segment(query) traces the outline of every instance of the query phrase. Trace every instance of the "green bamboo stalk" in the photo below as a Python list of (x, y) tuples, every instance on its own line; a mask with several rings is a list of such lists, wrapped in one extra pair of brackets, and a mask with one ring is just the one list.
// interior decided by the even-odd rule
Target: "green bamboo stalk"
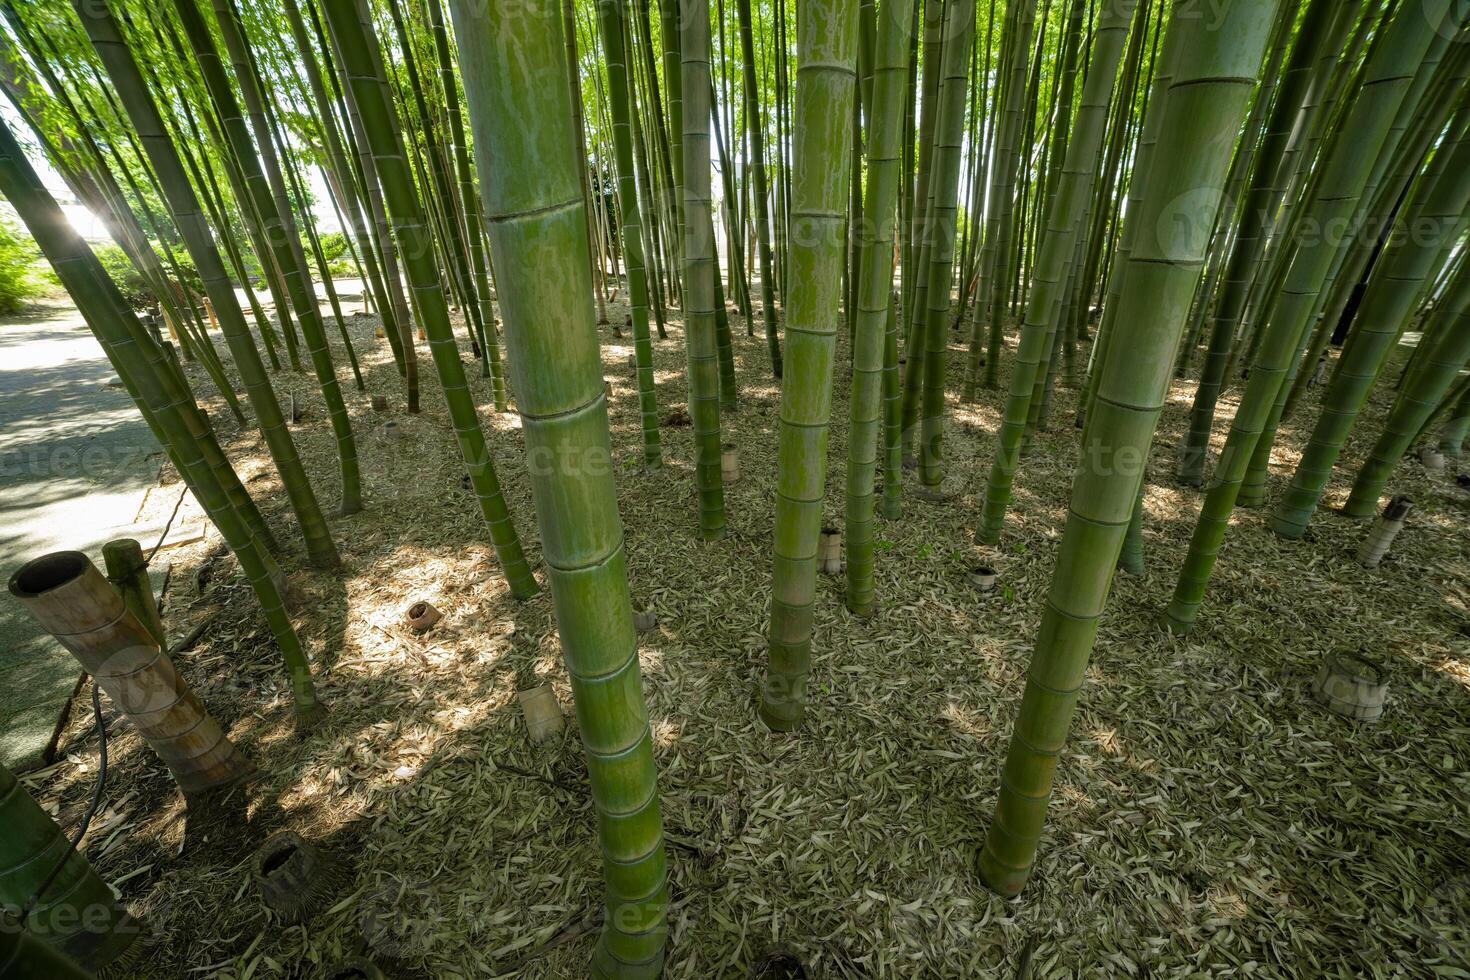
[(681, 64), (680, 79), (683, 130), (678, 150), (683, 165), (682, 198), (685, 337), (688, 365), (690, 414), (693, 420), (701, 534), (706, 541), (722, 538), (726, 530), (723, 489), (720, 465), (720, 407), (721, 385), (717, 332), (718, 277), (710, 184), (710, 93), (708, 0), (694, 0), (676, 10)]
[(963, 141), (968, 66), (975, 25), (974, 3), (969, 0), (946, 4), (946, 22), (937, 111), (931, 181), (932, 201), (928, 223), (929, 263), (927, 270), (926, 309), (921, 319), (924, 361), (919, 450), (919, 481), (926, 493), (937, 494), (944, 478), (943, 447), (945, 412), (945, 380), (949, 342), (948, 329), (954, 261), (961, 145)]
[(1441, 430), (1439, 436), (1438, 448), (1447, 458), (1458, 459), (1463, 455), (1465, 443), (1470, 436), (1470, 391), (1467, 391), (1452, 408), (1449, 419)]
[(846, 599), (849, 610), (864, 616), (874, 611), (874, 478), (883, 420), (888, 325), (893, 296), (892, 260), (899, 181), (899, 144), (907, 82), (909, 45), (907, 36), (914, 0), (885, 0), (879, 13), (882, 29), (877, 35), (867, 146), (869, 183), (865, 208), (868, 218), (859, 228), (861, 263), (853, 353), (846, 505), (847, 571)]
[(73, 6), (88, 36), (97, 51), (160, 180), (165, 202), (190, 254), (223, 331), (263, 435), (299, 523), (311, 561), (316, 567), (331, 568), (338, 563), (338, 554), (278, 402), (213, 239), (174, 144), (116, 21), (106, 7), (84, 0), (73, 0)]
[[(1421, 368), (1401, 390), (1378, 439), (1358, 475), (1342, 513), (1349, 517), (1361, 519), (1374, 516), (1381, 496), (1395, 468), (1453, 389), (1470, 355), (1470, 266), (1463, 263), (1434, 317), (1436, 321), (1425, 333), (1434, 338), (1426, 351)], [(1470, 400), (1470, 392), (1453, 396), (1461, 410)]]
[(751, 166), (753, 180), (754, 216), (760, 267), (762, 314), (765, 337), (774, 378), (781, 379), (783, 374), (782, 358), (775, 299), (775, 286), (768, 205), (769, 188), (765, 162), (765, 127), (761, 111), (756, 75), (752, 20), (750, 0), (737, 0), (743, 61), (743, 91), (745, 124), (750, 142)]
[[(1425, 98), (1452, 75), (1455, 80), (1449, 91), (1458, 91), (1465, 79), (1465, 69), (1470, 69), (1470, 58), (1444, 60), (1451, 39), (1443, 34), (1436, 34), (1402, 103), (1400, 111), (1377, 156), (1352, 219), (1344, 248), (1337, 249), (1329, 273), (1317, 290), (1307, 322), (1313, 324), (1322, 319), (1332, 297), (1352, 287), (1362, 270), (1348, 265), (1351, 258), (1364, 254), (1357, 249), (1358, 238), (1376, 236), (1376, 228), (1392, 222), (1392, 213), (1430, 141), (1442, 128), (1444, 117), (1441, 107), (1460, 104), (1458, 100)], [(1258, 439), (1238, 496), (1239, 506), (1262, 507), (1272, 451), (1299, 365), (1312, 338), (1311, 329), (1302, 330), (1273, 405)], [(1345, 138), (1339, 130), (1337, 141)], [(1386, 203), (1377, 203), (1382, 194)]]
[(850, 124), (855, 96), (858, 13), (857, 0), (807, 0), (797, 10), (798, 68), (793, 153), (791, 266), (787, 313), (787, 371), (782, 385), (768, 669), (759, 714), (772, 731), (793, 731), (804, 718), (810, 660), (817, 549), (822, 517), (835, 349), (844, 262), (842, 231), (848, 199)]
[(491, 295), (488, 257), (482, 228), (483, 224), (460, 103), (460, 95), (455, 78), (453, 57), (451, 53), (440, 0), (426, 0), (440, 68), (441, 84), (447, 110), (447, 135), (455, 162), (465, 226), (465, 236), (469, 246), (476, 296), (480, 306), (481, 341), (486, 354), (481, 364), (491, 380), (492, 397), (497, 411), (506, 411), (508, 404), (501, 353)]
[[(1201, 515), (1172, 600), (1163, 618), (1172, 632), (1185, 633), (1193, 629), (1251, 457), (1273, 411), (1324, 282), (1332, 269), (1338, 250), (1337, 241), (1322, 233), (1300, 240), (1270, 322), (1264, 325), (1261, 344)], [(1434, 0), (1433, 9), (1401, 8), (1366, 65), (1362, 90), (1339, 131), (1353, 135), (1338, 142), (1328, 155), (1307, 218), (1316, 229), (1327, 230), (1353, 218), (1378, 152), (1383, 147), (1406, 95), (1444, 17), (1446, 0)]]
[(1092, 66), (1084, 83), (1074, 131), (1048, 211), (1047, 230), (1042, 239), (1034, 273), (1036, 281), (1030, 295), (1003, 420), (976, 535), (980, 543), (993, 544), (999, 540), (1008, 511), (1042, 359), (1053, 324), (1061, 313), (1061, 293), (1083, 224), (1084, 213), (1095, 177), (1093, 170), (1105, 132), (1109, 105), (1136, 0), (1108, 0), (1101, 11), (1093, 45)]
[(145, 415), (167, 446), (174, 463), (240, 563), (280, 649), (289, 674), (298, 726), (307, 730), (321, 718), (326, 708), (317, 700), (308, 661), (285, 609), (276, 578), (280, 573), (269, 553), (272, 546), (267, 530), (244, 494), (231, 470), (200, 413), (168, 367), (94, 254), (75, 232), (26, 159), (7, 126), (0, 126), (0, 190), (20, 215)]
[(296, 0), (283, 0), (282, 5), (315, 108), (326, 154), (323, 172), (331, 177), (333, 196), (350, 229), (349, 244), (355, 240), (360, 257), (355, 256), (380, 317), (396, 363), (401, 371), (405, 370), (402, 334), (364, 214), (355, 174), (348, 160), (331, 98), (321, 75), (321, 69)]
[(645, 465), (649, 471), (660, 469), (662, 462), (649, 325), (649, 294), (642, 239), (642, 218), (635, 181), (631, 127), (630, 91), (624, 41), (626, 30), (620, 0), (598, 0), (597, 9), (609, 86), (615, 156), (618, 175), (618, 196), (621, 213), (620, 227), (633, 323), (633, 332)]
[(978, 865), (985, 883), (1004, 896), (1019, 893), (1033, 869), (1054, 778), (1143, 476), (1143, 467), (1171, 381), (1173, 361), (1202, 268), (1235, 142), (1263, 59), (1277, 3), (1230, 4), (1214, 19), (1179, 14), (1185, 8), (1177, 3), (1166, 45), (1178, 49), (1171, 89), (1153, 111), (1165, 114), (1140, 210), (1128, 218), (1146, 231), (1134, 236), (1111, 356), (1099, 368), (1102, 376), (1083, 440), (1083, 452), (1052, 585), (1002, 778), (999, 802)]
[(481, 428), (454, 337), (445, 296), (435, 264), (424, 211), (415, 193), (401, 136), (391, 121), (393, 107), (374, 52), (379, 50), (374, 26), (360, 17), (356, 0), (324, 0), (322, 7), (366, 134), (370, 139), (372, 161), (380, 179), (387, 209), (402, 247), (403, 258), (461, 452), (502, 569), (514, 597), (528, 600), (540, 591), (524, 555)]
[[(405, 383), (407, 412), (415, 415), (419, 410), (419, 372), (416, 349), (414, 320), (403, 284), (398, 246), (395, 242), (380, 175), (375, 161), (369, 133), (352, 86), (347, 77), (335, 37), (329, 37), (320, 11), (313, 7), (312, 24), (327, 76), (337, 78), (348, 122), (344, 137), (355, 150), (358, 176), (366, 199), (366, 217), (370, 217), (378, 241), (384, 280), (395, 322), (399, 330), (398, 349), (402, 356), (400, 367)], [(398, 143), (403, 142), (395, 112), (388, 121)], [(413, 312), (418, 313), (418, 301), (413, 296)], [(374, 59), (375, 68), (382, 63), (379, 59)], [(387, 333), (389, 320), (385, 318), (384, 326)]]
[[(1010, 43), (1012, 60), (1001, 91), (1004, 102), (1002, 110), (1000, 148), (996, 161), (1000, 176), (995, 185), (991, 206), (997, 214), (993, 225), (988, 218), (983, 277), (977, 296), (975, 317), (983, 317), (988, 327), (988, 342), (984, 362), (984, 388), (991, 389), (998, 387), (1006, 307), (1005, 299), (1009, 286), (1005, 273), (1012, 241), (1015, 221), (1015, 187), (1023, 153), (1021, 112), (1026, 98), (1026, 57), (1036, 19), (1036, 0), (1021, 0), (1014, 25), (1015, 39)], [(970, 357), (971, 378), (977, 377), (981, 353), (972, 346)], [(974, 397), (972, 380), (969, 396)]]
[(1433, 264), (1441, 257), (1445, 243), (1458, 240), (1470, 214), (1470, 129), (1462, 129), (1453, 143), (1439, 147), (1439, 174), (1426, 173), (1404, 211), (1406, 223), (1376, 267), (1359, 314), (1358, 338), (1324, 399), (1322, 411), (1287, 492), (1272, 518), (1271, 528), (1283, 538), (1298, 539), (1305, 532), (1345, 442), (1388, 357), (1412, 317), (1426, 279), (1433, 278)]
[[(327, 409), (336, 441), (341, 473), (341, 514), (349, 515), (362, 510), (361, 480), (354, 437), (326, 341), (317, 299), (305, 270), (304, 258), (299, 261), (300, 241), (289, 213), (281, 213), (279, 199), (263, 167), (275, 160), (272, 142), (257, 101), (253, 103), (252, 116), (261, 115), (255, 125), (260, 151), (258, 156), (209, 30), (194, 0), (173, 0), (181, 24), (243, 176), (252, 203), (261, 219), (273, 255), (283, 274), (296, 318), (300, 325)], [(215, 0), (216, 13), (248, 102), (259, 99), (228, 0)]]
[[(566, 87), (537, 83), (566, 71), (558, 18), (529, 16), (512, 0), (452, 0), (452, 9), (480, 171), (492, 245), (502, 271), (500, 297), (553, 597), (564, 656), (571, 680), (603, 850), (607, 915), (590, 971), (597, 978), (655, 978), (662, 967), (669, 893), (650, 727), (644, 702), (618, 509), (587, 248), (586, 212), (578, 186), (580, 162), (573, 150), (572, 114)], [(556, 462), (538, 468), (538, 458)]]
[[(23, 971), (39, 964), (29, 958), (12, 960), (0, 945), (0, 977), (64, 980), (69, 977), (88, 977), (111, 966), (114, 975), (137, 963), (148, 927), (128, 913), (82, 854), (75, 849), (49, 814), (31, 797), (9, 769), (0, 764), (0, 820), (6, 829), (0, 848), (0, 903), (4, 908), (0, 936), (31, 936), (41, 950), (27, 952), (36, 958), (62, 955), (75, 963), (69, 972)], [(11, 910), (25, 910), (25, 918), (12, 920)], [(47, 878), (59, 867), (54, 879), (48, 885)]]

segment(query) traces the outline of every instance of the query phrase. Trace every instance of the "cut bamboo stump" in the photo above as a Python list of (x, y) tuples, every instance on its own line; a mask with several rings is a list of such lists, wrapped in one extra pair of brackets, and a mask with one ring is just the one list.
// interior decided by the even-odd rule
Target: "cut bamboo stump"
[[(117, 968), (136, 957), (147, 929), (118, 904), (109, 888), (80, 853), (74, 850), (60, 827), (24, 789), (9, 770), (0, 765), (0, 890), (0, 907), (23, 908), (60, 861), (60, 870), (28, 916), (26, 933), (42, 943), (65, 954), (90, 972), (110, 966)], [(7, 913), (0, 927), (0, 939), (17, 934)], [(0, 976), (11, 977), (6, 958), (0, 954)], [(24, 976), (65, 977), (69, 974), (41, 972)], [(130, 971), (117, 969), (117, 975), (132, 975)]]
[(167, 766), (186, 797), (232, 784), (251, 776), (255, 770), (224, 733), (145, 626), (126, 608), (122, 596), (102, 575), (87, 556), (75, 551), (53, 553), (27, 563), (10, 579), (9, 590), (81, 664)]
[(721, 468), (722, 482), (726, 485), (736, 484), (740, 478), (740, 473), (738, 449), (734, 443), (725, 443), (721, 449)]
[(982, 593), (992, 592), (996, 587), (998, 579), (998, 574), (995, 569), (984, 565), (972, 567), (968, 574), (969, 581)]
[(527, 728), (529, 740), (534, 744), (541, 744), (561, 733), (565, 725), (561, 706), (549, 684), (520, 691), (517, 696)]
[(1413, 500), (1407, 496), (1394, 497), (1385, 509), (1372, 530), (1361, 546), (1357, 554), (1357, 561), (1365, 568), (1377, 568), (1388, 553), (1394, 541), (1403, 528), (1407, 517), (1413, 506)]
[(262, 902), (289, 923), (301, 923), (328, 906), (347, 882), (349, 875), (340, 860), (291, 832), (285, 832), (268, 839), (257, 852), (252, 863), (252, 875)]
[(405, 624), (415, 633), (425, 633), (438, 623), (443, 616), (438, 609), (425, 601), (416, 601), (405, 611), (404, 618)]
[(1440, 450), (1431, 445), (1426, 445), (1419, 451), (1419, 459), (1426, 472), (1433, 474), (1442, 474), (1446, 468), (1446, 458)]
[(1309, 383), (1309, 387), (1318, 387), (1324, 384), (1327, 380), (1329, 362), (1325, 353), (1319, 360), (1313, 375)]
[(1327, 656), (1312, 683), (1312, 692), (1317, 701), (1336, 714), (1359, 721), (1376, 722), (1381, 718), (1387, 698), (1388, 684), (1383, 666), (1358, 654), (1335, 653)]
[(635, 610), (633, 617), (635, 628), (638, 632), (643, 633), (649, 632), (656, 628), (658, 624), (658, 618), (655, 612), (649, 611), (643, 611)]
[(819, 570), (825, 574), (832, 575), (839, 575), (843, 572), (842, 553), (842, 534), (840, 530), (828, 527), (822, 529), (819, 544), (817, 557)]
[(138, 541), (130, 538), (110, 540), (102, 546), (102, 552), (108, 580), (117, 588), (127, 608), (145, 627), (161, 648), (166, 648), (168, 640), (147, 572), (148, 565)]
[(371, 405), (373, 410), (380, 413), (388, 411), (389, 407), (389, 402), (387, 396), (383, 395), (372, 395)]
[(293, 392), (287, 396), (288, 400), (288, 415), (291, 422), (298, 423), (302, 420), (305, 414), (305, 406), (297, 397)]

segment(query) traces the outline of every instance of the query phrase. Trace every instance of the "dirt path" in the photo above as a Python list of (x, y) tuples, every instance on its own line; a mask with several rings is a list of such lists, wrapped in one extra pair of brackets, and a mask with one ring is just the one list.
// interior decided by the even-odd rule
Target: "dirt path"
[[(49, 304), (0, 322), (0, 571), (7, 579), (21, 563), (47, 551), (76, 548), (97, 555), (99, 545), (131, 527), (145, 492), (155, 482), (161, 451), (84, 322), (70, 305)], [(27, 769), (41, 762), (80, 674), (73, 659), (42, 633), (18, 604), (0, 596), (0, 761), (13, 768)]]

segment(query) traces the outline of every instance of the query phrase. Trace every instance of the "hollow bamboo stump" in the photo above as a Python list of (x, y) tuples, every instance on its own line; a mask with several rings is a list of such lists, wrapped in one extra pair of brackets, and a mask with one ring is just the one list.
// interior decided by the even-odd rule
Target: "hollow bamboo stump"
[(1407, 496), (1394, 497), (1385, 509), (1372, 530), (1361, 546), (1357, 554), (1357, 560), (1364, 568), (1377, 568), (1389, 551), (1394, 541), (1404, 526), (1407, 517), (1413, 506), (1413, 500)]
[(981, 565), (972, 567), (968, 573), (969, 580), (981, 593), (989, 593), (995, 589), (998, 581), (998, 574), (994, 568), (988, 566)]
[(359, 957), (344, 961), (331, 969), (327, 975), (329, 980), (384, 980), (385, 976), (381, 969), (367, 959)]
[(262, 902), (288, 922), (299, 924), (331, 904), (348, 880), (347, 869), (337, 857), (291, 832), (283, 832), (267, 840), (256, 853), (252, 863), (252, 875)]
[(405, 623), (414, 633), (425, 633), (440, 621), (442, 615), (438, 609), (426, 601), (417, 601), (405, 610), (404, 617)]
[[(22, 909), (60, 861), (62, 867), (49, 887), (36, 901), (26, 923), (29, 935), (65, 955), (90, 972), (121, 961), (146, 933), (145, 927), (118, 904), (107, 884), (94, 871), (83, 856), (72, 849), (68, 838), (48, 814), (27, 794), (10, 771), (0, 765), (0, 878), (0, 905)], [(0, 926), (0, 941), (14, 934), (9, 921)], [(10, 978), (3, 955), (0, 951), (0, 975)]]
[(1359, 721), (1377, 722), (1383, 714), (1388, 688), (1386, 673), (1382, 666), (1360, 655), (1337, 653), (1328, 655), (1312, 683), (1312, 692), (1317, 701), (1336, 714)]
[(167, 654), (86, 555), (72, 551), (49, 554), (25, 564), (10, 580), (9, 590), (80, 663), (131, 722), (167, 767), (186, 796), (234, 784), (254, 773), (253, 767), (231, 742), (175, 668)]

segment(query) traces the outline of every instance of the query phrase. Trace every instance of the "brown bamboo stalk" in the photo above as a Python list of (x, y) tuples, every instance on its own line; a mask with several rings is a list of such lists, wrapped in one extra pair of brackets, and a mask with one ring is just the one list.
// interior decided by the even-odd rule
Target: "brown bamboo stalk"
[(78, 661), (123, 712), (170, 770), (184, 794), (191, 795), (233, 784), (253, 775), (254, 769), (205, 708), (145, 626), (126, 607), (121, 596), (86, 555), (72, 550), (45, 555), (26, 564), (10, 578), (9, 590)]

